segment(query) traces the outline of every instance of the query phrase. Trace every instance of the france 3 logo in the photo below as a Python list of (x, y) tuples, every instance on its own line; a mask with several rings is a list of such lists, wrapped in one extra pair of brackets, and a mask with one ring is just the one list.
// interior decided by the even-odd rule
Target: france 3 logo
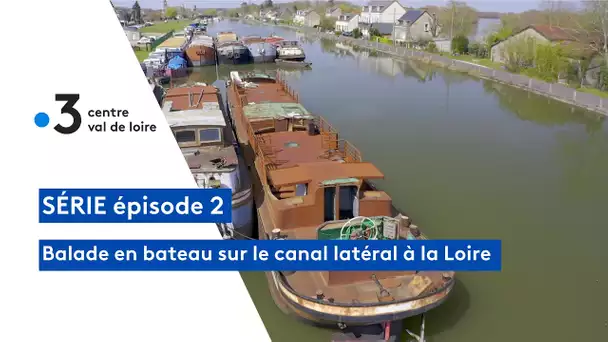
[[(55, 94), (55, 100), (59, 102), (66, 102), (61, 109), (61, 115), (68, 115), (72, 117), (72, 123), (68, 126), (63, 126), (60, 124), (54, 125), (54, 130), (62, 134), (71, 134), (78, 131), (82, 123), (82, 117), (78, 110), (74, 107), (80, 98), (80, 94)], [(37, 126), (42, 128), (47, 126), (50, 122), (50, 118), (48, 114), (43, 112), (41, 112), (35, 115), (34, 121)]]

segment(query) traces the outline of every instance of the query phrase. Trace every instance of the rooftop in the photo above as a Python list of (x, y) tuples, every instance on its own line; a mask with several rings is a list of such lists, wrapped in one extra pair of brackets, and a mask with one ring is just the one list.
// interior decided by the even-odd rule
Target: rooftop
[(574, 41), (579, 39), (583, 33), (581, 31), (554, 26), (544, 25), (530, 25), (529, 28), (533, 28), (547, 39), (551, 41)]
[(346, 21), (350, 20), (356, 16), (358, 14), (350, 13), (342, 13), (344, 14), (340, 15), (339, 20)]
[(198, 109), (194, 109), (173, 111), (170, 111), (171, 101), (165, 101), (165, 105), (162, 107), (168, 124), (172, 127), (195, 126), (219, 126), (223, 127), (226, 126), (226, 122), (222, 112), (219, 107), (219, 103), (205, 102), (202, 108)]
[(413, 23), (421, 17), (426, 11), (422, 10), (407, 10), (407, 12), (400, 18), (398, 19), (401, 21)]
[(222, 111), (218, 101), (218, 89), (212, 86), (193, 86), (191, 87), (181, 87), (169, 89), (166, 94), (163, 106), (163, 111), (170, 126), (226, 126), (226, 122)]
[(182, 46), (186, 41), (186, 37), (171, 37), (159, 45), (158, 48), (178, 48)]

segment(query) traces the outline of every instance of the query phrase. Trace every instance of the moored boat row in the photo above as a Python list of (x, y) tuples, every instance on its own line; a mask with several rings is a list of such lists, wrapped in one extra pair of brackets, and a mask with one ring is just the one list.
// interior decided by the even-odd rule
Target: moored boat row
[(164, 76), (171, 78), (187, 76), (188, 67), (197, 67), (224, 64), (275, 63), (287, 67), (310, 67), (311, 63), (304, 61), (306, 57), (303, 49), (297, 41), (289, 41), (277, 36), (272, 35), (268, 37), (250, 36), (240, 38), (233, 32), (219, 32), (215, 38), (208, 35), (205, 24), (195, 23), (186, 27), (184, 32), (177, 33), (157, 47), (142, 64), (142, 68), (150, 78)]

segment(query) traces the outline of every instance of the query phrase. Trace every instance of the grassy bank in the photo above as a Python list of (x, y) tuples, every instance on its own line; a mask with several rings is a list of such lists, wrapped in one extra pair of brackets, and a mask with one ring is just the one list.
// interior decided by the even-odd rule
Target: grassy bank
[(145, 33), (165, 33), (173, 30), (177, 32), (183, 30), (185, 26), (189, 25), (194, 21), (190, 20), (174, 20), (166, 22), (156, 22), (154, 25), (146, 27), (140, 29), (140, 32)]
[(139, 51), (134, 51), (135, 54), (138, 59), (139, 62), (141, 62), (146, 59), (149, 55), (151, 51), (141, 50), (137, 50)]
[(492, 62), (490, 59), (474, 57), (475, 56), (465, 55), (453, 56), (449, 54), (445, 54), (444, 56), (452, 59), (459, 60), (472, 63), (475, 64), (481, 65), (486, 67), (498, 70), (502, 70), (502, 65), (499, 63)]
[[(444, 54), (441, 56), (456, 60), (464, 61), (483, 66), (493, 69), (505, 71), (502, 64), (493, 62), (489, 59), (485, 58), (478, 58), (473, 56), (467, 55), (453, 56), (449, 54)], [(603, 91), (595, 88), (579, 87), (575, 86), (571, 84), (562, 84), (564, 85), (577, 90), (578, 91), (591, 94), (605, 98), (608, 98), (608, 91)], [(541, 81), (548, 82), (545, 80), (541, 77), (535, 74), (533, 70), (526, 70), (520, 73), (519, 74)]]

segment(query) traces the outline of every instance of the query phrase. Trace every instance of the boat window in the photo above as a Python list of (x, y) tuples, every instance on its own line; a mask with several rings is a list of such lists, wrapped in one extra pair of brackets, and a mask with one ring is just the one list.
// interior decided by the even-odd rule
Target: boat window
[(296, 188), (295, 192), (296, 196), (306, 196), (307, 194), (307, 192), (308, 184), (296, 184)]
[(222, 141), (221, 136), (221, 132), (219, 128), (204, 128), (199, 130), (199, 138), (201, 143), (221, 142)]
[(194, 130), (181, 130), (183, 131), (179, 131), (175, 132), (175, 137), (177, 142), (180, 143), (196, 142), (196, 137), (195, 132)]

